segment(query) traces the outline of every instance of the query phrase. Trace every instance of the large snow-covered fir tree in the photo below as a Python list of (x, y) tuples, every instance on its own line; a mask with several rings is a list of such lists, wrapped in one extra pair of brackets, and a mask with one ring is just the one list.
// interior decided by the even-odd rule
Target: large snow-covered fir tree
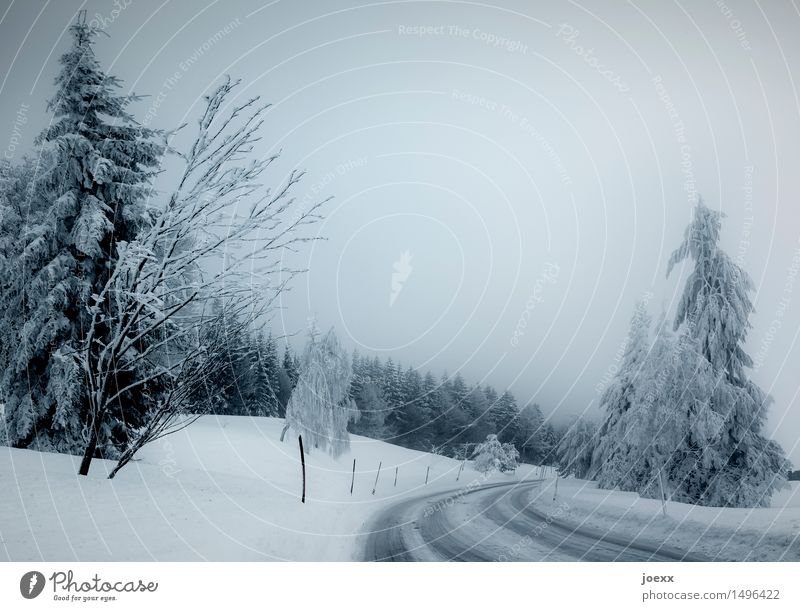
[(700, 199), (694, 210), (693, 218), (686, 230), (683, 241), (670, 257), (667, 276), (677, 264), (688, 259), (695, 265), (688, 276), (675, 318), (675, 328), (685, 328), (685, 332), (696, 341), (700, 352), (710, 365), (715, 378), (715, 384), (708, 399), (710, 408), (722, 423), (721, 432), (716, 441), (703, 447), (699, 441), (689, 441), (689, 450), (697, 453), (697, 472), (687, 474), (693, 485), (686, 493), (699, 504), (740, 507), (767, 505), (773, 492), (784, 484), (788, 463), (781, 447), (761, 434), (771, 399), (761, 388), (748, 378), (746, 369), (752, 366), (752, 361), (743, 348), (750, 325), (749, 318), (754, 309), (750, 296), (753, 286), (751, 279), (719, 246), (722, 213), (708, 208)]
[(350, 448), (347, 426), (353, 410), (348, 394), (352, 375), (352, 368), (349, 354), (342, 348), (332, 328), (322, 338), (312, 327), (301, 361), (299, 378), (286, 409), (286, 426), (304, 437), (304, 446), (308, 452), (312, 447), (326, 451), (335, 458)]
[[(72, 46), (61, 58), (61, 68), (56, 81), (58, 91), (48, 105), (54, 117), (38, 141), (51, 162), (38, 168), (44, 172), (35, 194), (46, 199), (30, 217), (20, 238), (23, 245), (14, 260), (5, 264), (21, 279), (3, 301), (24, 324), (3, 353), (0, 395), (5, 398), (9, 441), (16, 446), (72, 453), (83, 452), (87, 438), (97, 435), (97, 453), (112, 456), (126, 443), (129, 430), (138, 426), (140, 411), (146, 404), (143, 387), (129, 391), (95, 429), (89, 413), (85, 380), (75, 355), (83, 349), (92, 296), (101, 292), (116, 258), (116, 243), (129, 240), (149, 221), (145, 204), (163, 149), (156, 132), (138, 125), (127, 109), (136, 97), (119, 94), (120, 82), (103, 71), (92, 50), (96, 31), (82, 21), (71, 26)], [(97, 329), (96, 344), (85, 348), (93, 350), (104, 341), (103, 329)], [(121, 389), (127, 380), (114, 380)]]
[(677, 336), (670, 332), (664, 315), (657, 327), (652, 347), (638, 377), (635, 402), (623, 418), (622, 428), (626, 431), (628, 452), (625, 469), (617, 469), (623, 476), (616, 484), (621, 489), (638, 492), (644, 497), (659, 498), (662, 484), (671, 499), (687, 502), (696, 502), (693, 492), (696, 479), (703, 479), (703, 453), (717, 442), (721, 428), (721, 419), (710, 407), (709, 399), (717, 382), (710, 365), (700, 354), (697, 341), (683, 329)]

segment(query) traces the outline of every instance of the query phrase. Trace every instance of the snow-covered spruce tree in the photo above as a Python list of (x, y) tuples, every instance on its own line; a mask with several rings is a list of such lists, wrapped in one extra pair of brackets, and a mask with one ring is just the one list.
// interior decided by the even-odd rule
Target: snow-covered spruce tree
[(499, 438), (503, 441), (512, 442), (516, 443), (519, 439), (520, 435), (520, 422), (519, 420), (520, 412), (517, 406), (516, 399), (510, 391), (506, 390), (501, 396), (492, 398), (492, 393), (487, 393), (487, 399), (490, 403), (490, 418), (497, 433)]
[(289, 344), (285, 348), (284, 355), (282, 363), (282, 367), (288, 377), (292, 391), (296, 385), (299, 378), (299, 363), (297, 357), (292, 354)]
[(697, 440), (690, 441), (689, 451), (700, 453), (698, 468), (703, 477), (693, 477), (693, 488), (687, 492), (699, 504), (718, 506), (747, 507), (767, 505), (773, 492), (784, 484), (788, 463), (781, 447), (761, 434), (771, 398), (748, 377), (746, 369), (752, 366), (752, 359), (743, 351), (753, 305), (749, 295), (754, 286), (747, 273), (731, 259), (719, 246), (722, 213), (710, 209), (700, 200), (695, 208), (693, 218), (686, 230), (683, 241), (670, 257), (667, 276), (679, 262), (689, 259), (695, 264), (687, 279), (675, 318), (675, 328), (685, 326), (687, 334), (698, 342), (700, 352), (710, 365), (718, 381), (709, 399), (711, 408), (722, 421), (722, 432), (717, 441), (705, 447), (700, 447)]
[(357, 421), (351, 427), (352, 433), (376, 439), (383, 439), (385, 430), (384, 421), (389, 408), (388, 404), (385, 400), (379, 387), (374, 382), (367, 382), (362, 384), (358, 395), (355, 400), (359, 413)]
[(535, 403), (529, 403), (519, 413), (516, 435), (513, 441), (520, 450), (523, 461), (536, 464), (544, 464), (545, 457), (552, 451), (552, 440), (548, 439), (549, 425), (545, 421), (539, 405)]
[(280, 367), (275, 339), (270, 332), (265, 342), (260, 344), (258, 352), (260, 369), (259, 372), (259, 377), (263, 379), (259, 393), (262, 397), (261, 401), (263, 406), (264, 415), (275, 417), (279, 415), (280, 411), (280, 390), (279, 371)]
[(560, 441), (557, 448), (558, 470), (563, 475), (573, 475), (578, 478), (584, 478), (591, 473), (593, 456), (597, 441), (597, 424), (592, 420), (576, 417)]
[(605, 414), (597, 433), (596, 441), (590, 463), (594, 465), (593, 476), (602, 488), (615, 488), (634, 475), (630, 473), (630, 456), (632, 439), (626, 430), (624, 416), (630, 408), (635, 399), (637, 385), (642, 368), (650, 347), (650, 335), (651, 319), (644, 302), (638, 302), (632, 317), (622, 356), (611, 381), (601, 396), (600, 405)]
[(309, 333), (309, 338), (302, 356), (299, 379), (287, 405), (285, 426), (281, 436), (282, 441), (286, 431), (290, 428), (304, 437), (304, 447), (307, 452), (313, 447), (326, 451), (335, 458), (349, 449), (348, 422), (351, 416), (352, 405), (348, 395), (352, 372), (350, 357), (340, 344), (332, 328), (321, 339), (313, 326)]
[[(71, 26), (72, 46), (60, 59), (61, 69), (56, 80), (58, 90), (48, 106), (54, 117), (36, 142), (53, 155), (41, 181), (48, 205), (43, 214), (35, 216), (20, 237), (25, 247), (12, 265), (23, 278), (20, 305), (14, 312), (25, 324), (11, 340), (13, 353), (5, 357), (0, 393), (7, 401), (7, 424), (12, 445), (69, 453), (82, 453), (89, 437), (93, 453), (113, 457), (127, 442), (130, 429), (139, 426), (147, 400), (144, 387), (128, 388), (109, 409), (104, 421), (93, 427), (85, 378), (76, 355), (82, 348), (90, 322), (89, 305), (108, 279), (118, 254), (117, 243), (131, 240), (148, 222), (145, 203), (163, 151), (157, 132), (138, 125), (127, 109), (136, 96), (118, 94), (121, 82), (103, 71), (92, 50), (96, 31), (82, 21)], [(94, 350), (109, 340), (109, 329), (100, 321), (89, 349)], [(97, 305), (106, 314), (110, 305), (107, 299)], [(129, 385), (123, 378), (114, 382), (120, 389)]]
[[(4, 159), (0, 160), (0, 403), (4, 402), (3, 389), (11, 389), (18, 375), (17, 368), (19, 342), (25, 322), (20, 313), (24, 311), (27, 278), (21, 261), (31, 233), (37, 236), (39, 232), (37, 220), (42, 218), (47, 199), (40, 187), (42, 183), (32, 180), (37, 173), (35, 161), (24, 157), (19, 163), (13, 164)], [(30, 426), (24, 419), (34, 411), (30, 405), (30, 411), (17, 408), (17, 425)], [(6, 429), (5, 413), (12, 413), (3, 409), (2, 431)], [(6, 443), (11, 443), (12, 435), (6, 435)], [(32, 232), (28, 226), (36, 227)]]

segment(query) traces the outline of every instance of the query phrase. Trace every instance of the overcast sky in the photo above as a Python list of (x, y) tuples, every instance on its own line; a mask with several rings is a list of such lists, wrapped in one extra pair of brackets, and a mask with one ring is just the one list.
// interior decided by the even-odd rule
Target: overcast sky
[(0, 7), (0, 142), (8, 159), (24, 152), (48, 119), (43, 100), (52, 95), (58, 58), (68, 44), (66, 29), (81, 7), (108, 31), (95, 48), (104, 66), (125, 81), (125, 89), (149, 95), (135, 111), (152, 126), (168, 128), (196, 119), (202, 96), (227, 73), (243, 80), (242, 96), (260, 95), (272, 103), (259, 156), (284, 151), (271, 176), (277, 184), (293, 166), (309, 170), (297, 196), (308, 201), (334, 195), (318, 233), (326, 238), (290, 261), (310, 270), (285, 298), (273, 324), (277, 333), (302, 331), (311, 314), (321, 327), (334, 326), (345, 344), (373, 354), (513, 390), (521, 404), (536, 400), (546, 413), (597, 415), (599, 393), (615, 364), (635, 302), (644, 297), (655, 317), (664, 307), (672, 315), (687, 270), (665, 277), (667, 257), (680, 241), (698, 191), (710, 207), (724, 210), (723, 242), (727, 252), (753, 276), (757, 290), (748, 347), (758, 366), (752, 377), (774, 396), (768, 430), (800, 464), (798, 390), (800, 287), (800, 110), (796, 81), (800, 59), (800, 17), (793, 2), (521, 2), (398, 1), (359, 3), (346, 0), (307, 2), (182, 1), (48, 2), (25, 0)]

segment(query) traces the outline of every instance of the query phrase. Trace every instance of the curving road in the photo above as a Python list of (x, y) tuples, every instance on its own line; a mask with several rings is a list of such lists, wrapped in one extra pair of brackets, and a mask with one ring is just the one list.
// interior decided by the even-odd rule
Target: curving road
[(627, 540), (583, 526), (577, 527), (559, 520), (562, 510), (558, 504), (549, 508), (549, 515), (535, 508), (534, 501), (542, 480), (529, 480), (458, 489), (402, 501), (387, 508), (372, 522), (366, 542), (365, 559), (369, 561), (698, 561), (704, 559), (696, 555), (643, 542)]

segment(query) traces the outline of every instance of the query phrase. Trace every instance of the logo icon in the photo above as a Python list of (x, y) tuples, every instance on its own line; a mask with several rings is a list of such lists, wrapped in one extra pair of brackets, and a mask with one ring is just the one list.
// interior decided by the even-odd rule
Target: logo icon
[(402, 289), (404, 284), (408, 279), (413, 269), (411, 265), (412, 256), (409, 251), (401, 252), (399, 259), (393, 265), (392, 281), (391, 284), (392, 289), (389, 302), (390, 307), (393, 306)]
[(45, 584), (45, 577), (41, 572), (35, 571), (30, 571), (23, 575), (20, 581), (20, 591), (23, 597), (27, 599), (33, 599), (40, 595), (44, 588)]

